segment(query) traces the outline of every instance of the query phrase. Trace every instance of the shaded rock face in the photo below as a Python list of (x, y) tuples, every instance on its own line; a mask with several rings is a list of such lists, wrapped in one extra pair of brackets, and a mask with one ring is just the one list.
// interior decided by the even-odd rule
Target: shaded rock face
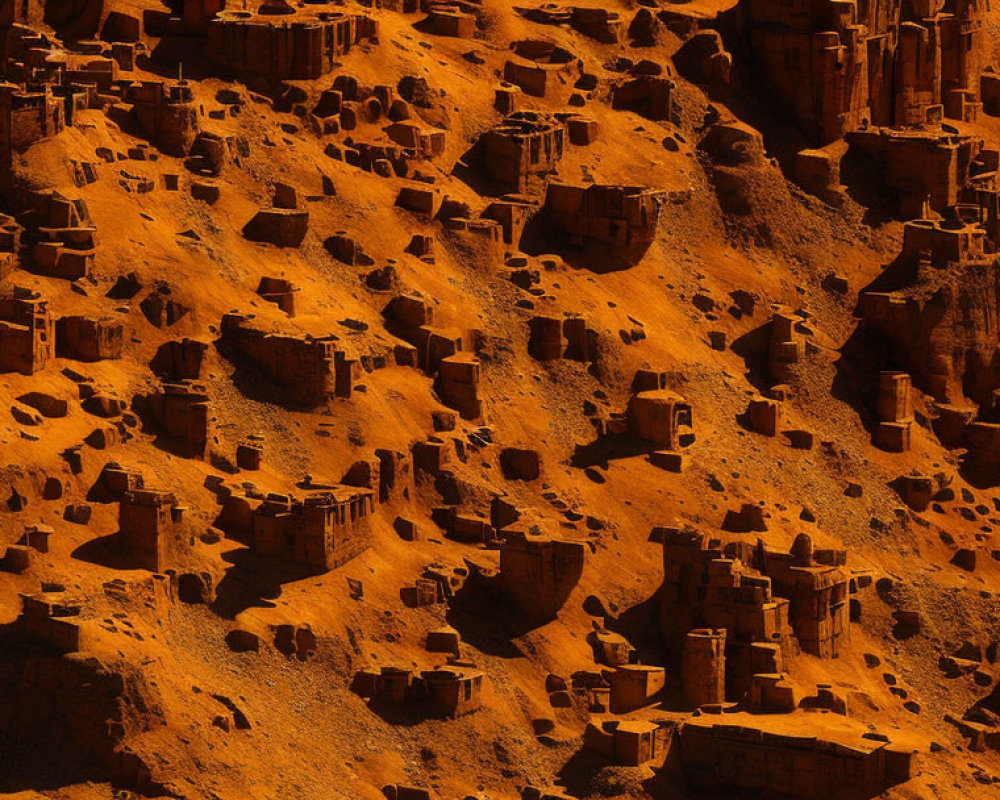
[(31, 787), (42, 790), (88, 781), (111, 782), (142, 792), (154, 789), (148, 770), (133, 756), (123, 751), (127, 719), (126, 707), (134, 700), (123, 676), (105, 669), (93, 659), (84, 657), (62, 657), (22, 651), (11, 646), (0, 659), (0, 750), (6, 766), (0, 781), (0, 791), (16, 791)]
[(24, 20), (37, 22), (44, 8), (44, 22), (59, 31), (61, 35), (70, 40), (92, 37), (97, 33), (105, 6), (104, 0), (69, 0), (63, 3), (46, 3), (34, 0), (24, 3), (13, 0), (7, 5), (21, 8), (14, 14), (28, 17)]
[(244, 234), (250, 241), (271, 243), (279, 247), (298, 247), (302, 242), (308, 230), (309, 215), (307, 211), (297, 211), (293, 209), (274, 208), (260, 210), (244, 228)]
[[(994, 486), (1000, 477), (1000, 414), (995, 393), (1000, 386), (1000, 360), (996, 357), (1000, 338), (1000, 262), (990, 255), (972, 261), (953, 265), (946, 269), (920, 264), (915, 282), (899, 291), (863, 293), (859, 302), (863, 324), (857, 340), (845, 349), (857, 366), (866, 359), (859, 354), (865, 349), (883, 348), (891, 362), (911, 374), (916, 385), (934, 399), (934, 431), (940, 442), (948, 447), (965, 447), (967, 451), (963, 459), (963, 475), (978, 485)], [(881, 423), (876, 433), (876, 442), (883, 432), (895, 437), (892, 424)], [(902, 444), (888, 444), (890, 450), (909, 449), (909, 432)]]
[(544, 620), (555, 616), (563, 605), (582, 574), (584, 558), (584, 546), (580, 543), (557, 541), (546, 541), (536, 542), (514, 537), (507, 540), (501, 550), (500, 572), (502, 585), (525, 614)]
[(992, 391), (1000, 385), (1000, 379), (994, 354), (1000, 339), (1000, 264), (992, 259), (962, 268), (961, 274), (929, 273), (926, 280), (916, 286), (892, 293), (871, 292), (861, 295), (860, 308), (865, 330), (883, 338), (901, 367), (912, 374), (921, 387), (943, 402), (960, 402), (964, 396), (980, 405), (989, 402)]
[(825, 144), (862, 125), (919, 125), (944, 115), (963, 121), (977, 113), (975, 103), (984, 56), (984, 9), (975, 3), (960, 4), (953, 17), (944, 22), (928, 18), (918, 8), (876, 1), (859, 8), (850, 24), (843, 19), (832, 24), (833, 6), (824, 3), (813, 5), (804, 11), (766, 2), (742, 2), (726, 22), (734, 52), (748, 47), (754, 55), (743, 62), (807, 135), (817, 143)]

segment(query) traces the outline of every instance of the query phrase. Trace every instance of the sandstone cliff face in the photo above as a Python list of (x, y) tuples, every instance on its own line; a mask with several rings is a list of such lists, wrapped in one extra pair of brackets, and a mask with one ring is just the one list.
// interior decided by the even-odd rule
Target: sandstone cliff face
[(997, 388), (991, 373), (995, 353), (1000, 340), (1000, 266), (994, 259), (984, 263), (963, 266), (959, 274), (939, 273), (930, 268), (914, 286), (892, 293), (865, 292), (860, 299), (860, 311), (866, 330), (876, 333), (885, 339), (899, 368), (911, 372), (927, 392), (942, 402), (961, 403), (965, 397), (980, 404), (986, 402), (993, 389)]
[(876, 2), (847, 6), (830, 3), (785, 4), (769, 0), (752, 0), (739, 4), (724, 22), (734, 51), (746, 46), (753, 54), (751, 69), (774, 91), (781, 105), (814, 142), (825, 145), (860, 125), (920, 125), (942, 115), (963, 121), (978, 114), (979, 77), (984, 65), (983, 29), (986, 7), (980, 2), (961, 0), (915, 4)]
[(31, 785), (47, 788), (83, 782), (107, 782), (142, 793), (158, 793), (159, 788), (150, 778), (149, 768), (126, 746), (127, 736), (157, 723), (153, 709), (143, 695), (145, 688), (138, 674), (128, 670), (129, 677), (101, 665), (95, 658), (27, 652), (16, 646), (8, 647), (0, 661), (0, 747), (8, 760), (0, 784), (0, 790), (13, 791)]

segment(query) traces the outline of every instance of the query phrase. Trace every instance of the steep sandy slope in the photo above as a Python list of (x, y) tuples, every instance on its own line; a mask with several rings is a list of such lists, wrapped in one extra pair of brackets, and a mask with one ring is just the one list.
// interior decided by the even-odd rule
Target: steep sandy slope
[[(39, 375), (2, 375), (0, 409), (32, 390), (69, 400), (69, 415), (25, 427), (12, 418), (2, 426), (3, 484), (27, 498), (23, 509), (0, 513), (0, 547), (17, 543), (28, 523), (53, 526), (52, 546), (23, 573), (0, 576), (0, 622), (12, 622), (41, 581), (64, 584), (102, 624), (87, 651), (129, 683), (120, 739), (150, 770), (142, 791), (194, 798), (379, 798), (387, 782), (431, 786), (443, 797), (515, 798), (524, 785), (554, 786), (572, 796), (687, 797), (676, 756), (639, 767), (613, 767), (581, 750), (585, 711), (551, 706), (545, 677), (598, 669), (587, 637), (596, 623), (626, 635), (645, 663), (675, 665), (658, 636), (662, 555), (649, 533), (657, 525), (690, 525), (711, 535), (746, 502), (763, 508), (767, 531), (735, 536), (786, 551), (802, 531), (819, 547), (848, 548), (848, 568), (872, 574), (847, 655), (833, 660), (799, 654), (787, 670), (803, 688), (826, 682), (868, 693), (872, 705), (858, 719), (911, 745), (922, 754), (913, 778), (889, 792), (899, 798), (987, 796), (972, 772), (1000, 774), (996, 751), (974, 753), (945, 715), (959, 715), (990, 690), (969, 676), (945, 680), (937, 662), (967, 642), (996, 650), (1000, 577), (992, 535), (1000, 494), (959, 478), (957, 456), (918, 425), (908, 454), (886, 453), (871, 446), (869, 405), (838, 368), (842, 347), (855, 335), (857, 295), (899, 254), (901, 223), (869, 224), (866, 209), (849, 196), (835, 209), (797, 188), (765, 155), (734, 167), (718, 166), (698, 145), (710, 119), (731, 117), (726, 105), (675, 74), (675, 122), (653, 122), (602, 101), (599, 89), (583, 110), (599, 124), (599, 138), (586, 148), (568, 144), (556, 176), (561, 180), (647, 186), (667, 192), (655, 240), (636, 265), (611, 271), (584, 254), (539, 267), (541, 293), (518, 289), (503, 262), (461, 247), (460, 238), (394, 204), (401, 184), (326, 156), (328, 143), (378, 137), (386, 121), (319, 137), (292, 107), (313, 108), (338, 73), (369, 86), (425, 77), (433, 104), (416, 112), (446, 131), (445, 152), (418, 168), (478, 216), (489, 201), (455, 164), (501, 116), (492, 103), (512, 42), (541, 37), (571, 52), (604, 86), (619, 55), (668, 64), (681, 39), (664, 29), (655, 48), (603, 45), (568, 28), (532, 24), (504, 2), (485, 0), (475, 40), (428, 35), (413, 27), (423, 16), (372, 8), (381, 44), (351, 51), (332, 75), (282, 87), (222, 81), (189, 40), (183, 70), (199, 111), (200, 129), (245, 142), (245, 151), (207, 182), (220, 188), (213, 206), (191, 196), (192, 174), (179, 156), (121, 158), (143, 143), (96, 108), (79, 111), (72, 127), (14, 156), (18, 189), (49, 190), (85, 200), (100, 242), (91, 280), (70, 282), (18, 269), (4, 281), (38, 290), (56, 314), (109, 315), (125, 323), (124, 357), (87, 365), (58, 358)], [(365, 275), (389, 262), (401, 287), (434, 303), (435, 324), (459, 329), (481, 357), (483, 415), (439, 436), (462, 443), (463, 460), (453, 455), (454, 486), (398, 488), (371, 518), (372, 546), (340, 568), (308, 578), (248, 565), (247, 546), (212, 532), (219, 510), (214, 480), (294, 494), (303, 478), (338, 482), (352, 464), (381, 448), (402, 453), (434, 433), (431, 414), (444, 410), (430, 376), (404, 365), (362, 371), (350, 397), (305, 410), (218, 350), (221, 316), (251, 311), (262, 327), (294, 334), (335, 335), (339, 345), (380, 362), (397, 344), (381, 313), (394, 294), (369, 290)], [(540, 625), (524, 620), (486, 577), (498, 569), (498, 550), (446, 539), (430, 514), (457, 491), (460, 512), (488, 515), (492, 495), (537, 514), (544, 528), (586, 542), (585, 570), (556, 619)], [(212, 458), (182, 458), (158, 446), (148, 424), (129, 428), (132, 438), (100, 450), (84, 445), (81, 471), (73, 475), (61, 453), (103, 422), (82, 408), (72, 370), (128, 403), (160, 384), (150, 364), (162, 344), (187, 337), (207, 343), (200, 379), (210, 399)], [(118, 503), (94, 501), (86, 526), (64, 520), (66, 505), (85, 502), (106, 463), (113, 460), (178, 495), (193, 537), (178, 570), (209, 575), (216, 599), (207, 605), (171, 601), (149, 571), (118, 568), (94, 540), (117, 531)], [(427, 670), (445, 659), (424, 649), (425, 634), (448, 623), (462, 634), (462, 656), (485, 674), (482, 710), (451, 720), (423, 720), (377, 713), (350, 689), (355, 672), (390, 665)], [(624, 412), (638, 369), (661, 370), (693, 409), (694, 441), (679, 475), (652, 466), (645, 450), (597, 446), (584, 405)], [(738, 421), (764, 380), (752, 346), (776, 305), (803, 312), (807, 345), (785, 427), (813, 433), (808, 451), (748, 431)], [(63, 762), (51, 731), (32, 728), (34, 755), (0, 784), (13, 797), (112, 797), (110, 772)], [(566, 359), (541, 363), (527, 352), (530, 318), (565, 311), (582, 314), (600, 342), (596, 367)], [(241, 231), (259, 209), (270, 206), (276, 182), (291, 185), (309, 214), (309, 231), (296, 249), (249, 242)], [(888, 483), (912, 471), (947, 474), (958, 499), (914, 516)], [(470, 579), (450, 604), (408, 608), (399, 595), (432, 563)], [(160, 280), (189, 312), (168, 328), (150, 324), (139, 303)], [(544, 468), (537, 481), (505, 480), (498, 453), (511, 445), (539, 450)], [(285, 277), (298, 286), (293, 319), (255, 293), (261, 277)], [(263, 470), (228, 474), (237, 446), (252, 434), (265, 438)], [(339, 231), (359, 242), (372, 263), (352, 267), (332, 257), (323, 242)], [(309, 629), (316, 641), (301, 658), (272, 646), (278, 625)], [(895, 609), (920, 612), (919, 636), (894, 637)], [(437, 238), (433, 264), (404, 252), (415, 233)], [(235, 628), (260, 636), (260, 652), (234, 652), (226, 638)], [(130, 300), (106, 296), (118, 279), (133, 272), (143, 288)], [(567, 111), (568, 90), (554, 99), (523, 97), (526, 109)], [(175, 77), (177, 66), (152, 60), (134, 78)], [(961, 546), (978, 550), (974, 573), (949, 563)], [(398, 516), (417, 522), (419, 539), (405, 542), (392, 527)], [(101, 14), (161, 6), (148, 2), (107, 2)], [(73, 163), (95, 164), (97, 181), (80, 186)], [(754, 294), (753, 313), (730, 313), (739, 292)], [(727, 207), (725, 183), (744, 192), (741, 214)], [(61, 498), (44, 499), (46, 476), (62, 480)], [(847, 281), (845, 293), (825, 289), (831, 272)], [(973, 129), (997, 144), (995, 119)], [(659, 715), (672, 720), (685, 716), (668, 699)], [(532, 729), (540, 718), (556, 724), (543, 738)], [(725, 332), (726, 348), (712, 348), (712, 332)], [(917, 399), (918, 419), (930, 417), (929, 405)], [(984, 661), (981, 672), (992, 683), (996, 666)], [(170, 175), (180, 175), (180, 191), (167, 190)], [(352, 597), (351, 580), (363, 584), (363, 598)], [(538, 269), (544, 248), (526, 258)], [(143, 35), (154, 55), (161, 42)]]

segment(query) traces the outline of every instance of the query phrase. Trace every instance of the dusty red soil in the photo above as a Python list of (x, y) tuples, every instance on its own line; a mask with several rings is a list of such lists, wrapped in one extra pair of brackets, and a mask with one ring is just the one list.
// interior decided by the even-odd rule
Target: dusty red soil
[[(980, 252), (900, 280), (905, 217), (877, 159), (855, 163), (843, 136), (814, 135), (758, 72), (766, 54), (736, 37), (751, 3), (640, 4), (580, 2), (621, 15), (612, 42), (495, 0), (465, 5), (467, 36), (442, 35), (423, 11), (306, 2), (262, 18), (274, 26), (323, 11), (359, 15), (378, 24), (317, 77), (280, 76), (257, 44), (244, 54), (255, 75), (234, 68), (209, 32), (213, 4), (125, 0), (5, 3), (5, 74), (13, 96), (38, 91), (70, 118), (3, 151), (2, 207), (22, 245), (8, 247), (0, 292), (37, 291), (51, 317), (107, 318), (121, 336), (118, 356), (87, 362), (54, 352), (29, 375), (9, 367), (0, 381), (0, 556), (0, 734), (0, 792), (9, 797), (384, 798), (384, 786), (423, 787), (441, 798), (527, 798), (526, 786), (561, 797), (735, 797), (732, 771), (758, 775), (743, 787), (777, 796), (989, 797), (1000, 784), (1000, 701), (995, 700), (1000, 616), (1000, 493), (993, 471), (1000, 453), (967, 437), (942, 442), (940, 408), (955, 405), (990, 426), (998, 330), (997, 232), (977, 218)], [(721, 704), (698, 711), (685, 702), (681, 640), (664, 633), (678, 609), (665, 601), (663, 527), (746, 545), (742, 570), (756, 579), (771, 574), (749, 552), (788, 553), (803, 532), (817, 551), (847, 551), (831, 574), (849, 593), (834, 610), (823, 594), (815, 616), (840, 615), (836, 658), (812, 654), (789, 628), (782, 671), (792, 705), (771, 707), (732, 676)], [(561, 160), (525, 185), (527, 226), (508, 242), (482, 212), (513, 187), (490, 185), (476, 142), (503, 121), (495, 92), (529, 39), (557, 46), (544, 97), (519, 92), (517, 109), (551, 115), (563, 139)], [(907, 757), (906, 770), (853, 786), (816, 761), (800, 767), (821, 789), (776, 785), (765, 745), (741, 767), (703, 765), (682, 731), (709, 721), (846, 746), (889, 746)], [(325, 484), (372, 504), (333, 546), (335, 563), (310, 569), (265, 551), (261, 538), (225, 516), (227, 496), (246, 493), (246, 520), (268, 492), (301, 499)], [(596, 214), (570, 239), (545, 211), (546, 184), (633, 186), (654, 191), (656, 213), (631, 246), (600, 244), (607, 220)], [(480, 701), (452, 716), (409, 698), (396, 706), (359, 689), (359, 678), (386, 667), (428, 671), (448, 663), (465, 676), (482, 673)], [(174, 522), (161, 521), (162, 557), (148, 564), (119, 532), (121, 497), (106, 493), (101, 471), (112, 462), (174, 496)], [(327, 336), (349, 367), (325, 364), (330, 390), (302, 399), (310, 367), (279, 353), (268, 368), (223, 335), (224, 314), (253, 314), (252, 328), (308, 341)], [(606, 683), (616, 667), (595, 660), (594, 630), (623, 636), (641, 664), (665, 667), (665, 688), (636, 708), (615, 715), (584, 683)], [(420, 133), (443, 132), (440, 151), (358, 166), (352, 145), (389, 142), (387, 107), (370, 120), (365, 88), (388, 87)], [(560, 595), (546, 575), (499, 564), (519, 532), (531, 541), (581, 542), (582, 570)], [(642, 370), (692, 412), (675, 441), (652, 441), (637, 428), (634, 377)], [(944, 300), (940, 315), (892, 335), (863, 320), (861, 294), (870, 289)], [(906, 370), (914, 383), (904, 453), (878, 447), (877, 373)], [(585, 742), (585, 729), (617, 719), (655, 722), (656, 756), (630, 766)], [(168, 123), (144, 124), (129, 85), (143, 80), (182, 88), (190, 114), (179, 149), (168, 142)], [(87, 276), (55, 276), (36, 246), (50, 228), (97, 229)], [(652, 120), (612, 99), (644, 59), (671, 83), (668, 113)], [(975, 107), (960, 120), (929, 115), (926, 130), (974, 140), (981, 174), (1000, 145), (1000, 118)], [(586, 357), (537, 358), (532, 319), (570, 315), (585, 320)], [(176, 378), (193, 378), (207, 399), (207, 421), (182, 410), (180, 437), (146, 397)], [(309, 224), (300, 243), (244, 228), (290, 187)], [(72, 606), (80, 642), (61, 647), (48, 627), (28, 625), (24, 595)], [(841, 169), (822, 198), (796, 185), (796, 152), (820, 146)], [(774, 312), (790, 314), (801, 355), (781, 376), (766, 362)], [(758, 434), (744, 417), (749, 402), (789, 384), (778, 436)], [(478, 360), (478, 386), (456, 388), (422, 335)], [(673, 57), (699, 31), (719, 29), (723, 47), (698, 76)], [(996, 11), (973, 12), (978, 66), (996, 63)], [(196, 376), (162, 369), (169, 341), (205, 344)], [(419, 332), (385, 309), (400, 295), (433, 309), (433, 331)], [(49, 192), (86, 205), (77, 225), (38, 212), (40, 197)], [(437, 193), (444, 210), (433, 218), (397, 204), (402, 186)], [(427, 574), (445, 576), (451, 597), (414, 606), (411, 589)], [(263, 277), (294, 284), (294, 316), (257, 293)], [(436, 436), (446, 457), (438, 476), (419, 469), (413, 447)], [(322, 113), (346, 75), (363, 87), (351, 112)], [(449, 626), (461, 636), (459, 655), (427, 651), (427, 633)], [(926, 216), (953, 220), (977, 181), (960, 173), (957, 197)], [(595, 121), (597, 137), (585, 146), (569, 141), (568, 114)], [(934, 497), (920, 507), (896, 479), (926, 475)], [(537, 453), (540, 474), (516, 474), (509, 447)], [(237, 447), (263, 444), (260, 470), (239, 467)], [(332, 236), (352, 238), (364, 256), (337, 259)], [(931, 169), (929, 156), (900, 167), (909, 186)], [(66, 402), (65, 415), (49, 416), (26, 393)], [(717, 626), (703, 595), (692, 611), (699, 626)], [(434, 239), (430, 258), (407, 252), (415, 235)], [(43, 550), (24, 531), (39, 524), (53, 529)], [(843, 703), (816, 710), (819, 683)], [(0, 358), (8, 366), (18, 345), (5, 333)], [(214, 171), (198, 147), (221, 142)], [(682, 457), (681, 471), (662, 468), (666, 450)], [(158, 319), (149, 296), (176, 303)], [(980, 176), (980, 205), (998, 195)], [(25, 119), (3, 111), (8, 134)], [(229, 0), (224, 15), (258, 6)]]

